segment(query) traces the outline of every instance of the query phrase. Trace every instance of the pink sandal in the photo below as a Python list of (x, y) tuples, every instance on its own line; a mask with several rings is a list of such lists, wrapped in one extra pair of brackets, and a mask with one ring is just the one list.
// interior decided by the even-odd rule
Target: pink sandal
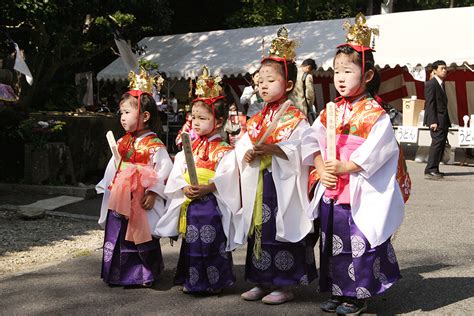
[(258, 285), (240, 295), (245, 300), (250, 301), (254, 301), (262, 299), (265, 296), (269, 293), (269, 290), (264, 288), (261, 286)]
[(262, 302), (266, 304), (273, 305), (277, 305), (282, 304), (286, 302), (292, 301), (294, 299), (294, 295), (291, 290), (276, 290), (262, 298)]

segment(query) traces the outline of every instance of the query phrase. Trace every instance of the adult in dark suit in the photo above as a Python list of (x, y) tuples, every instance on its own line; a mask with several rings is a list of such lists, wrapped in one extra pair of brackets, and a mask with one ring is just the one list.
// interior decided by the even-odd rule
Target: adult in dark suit
[(428, 163), (425, 169), (425, 177), (431, 179), (440, 179), (444, 176), (439, 170), (439, 166), (444, 150), (447, 139), (448, 129), (451, 125), (448, 113), (448, 101), (444, 86), (444, 81), (447, 75), (447, 67), (445, 61), (439, 60), (432, 64), (433, 72), (433, 78), (425, 83), (425, 106), (424, 125), (429, 126), (432, 141), (429, 153)]

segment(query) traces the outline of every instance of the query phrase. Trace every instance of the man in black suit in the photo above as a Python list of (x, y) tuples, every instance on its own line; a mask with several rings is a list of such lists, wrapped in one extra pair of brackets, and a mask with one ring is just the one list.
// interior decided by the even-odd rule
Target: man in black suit
[(426, 101), (425, 106), (424, 125), (429, 126), (432, 141), (429, 153), (428, 163), (425, 169), (425, 177), (429, 179), (439, 179), (443, 178), (443, 174), (439, 170), (439, 166), (444, 150), (447, 139), (448, 129), (451, 125), (448, 113), (448, 101), (444, 86), (444, 80), (447, 75), (447, 67), (445, 61), (439, 60), (432, 64), (433, 72), (433, 78), (425, 83), (425, 97)]

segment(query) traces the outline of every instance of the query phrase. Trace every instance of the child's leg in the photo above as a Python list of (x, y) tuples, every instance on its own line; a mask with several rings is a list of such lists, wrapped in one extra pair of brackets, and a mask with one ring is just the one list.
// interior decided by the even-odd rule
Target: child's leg
[[(293, 294), (290, 288), (297, 285), (306, 285), (318, 276), (314, 260), (314, 245), (316, 241), (316, 236), (309, 236), (299, 242), (295, 243), (280, 242), (276, 240), (276, 219), (278, 208), (276, 190), (271, 174), (266, 169), (263, 173), (263, 196), (261, 237), (259, 242), (256, 240), (255, 235), (249, 236), (247, 251), (245, 270), (245, 279), (249, 281), (260, 285), (245, 293), (241, 296), (245, 299), (251, 298), (253, 301), (264, 297), (263, 301), (269, 304), (280, 304), (293, 299)], [(260, 242), (260, 244), (254, 251), (254, 244)], [(265, 284), (267, 288), (261, 286)], [(269, 290), (273, 290), (272, 294)]]
[(154, 238), (153, 240), (142, 244), (136, 245), (132, 242), (125, 240), (128, 222), (123, 216), (113, 211), (109, 210), (106, 225), (106, 230), (104, 244), (104, 252), (102, 268), (102, 277), (104, 281), (110, 284), (121, 285), (139, 285), (150, 286), (156, 279), (163, 268), (163, 262), (159, 240)]
[(220, 215), (217, 209), (217, 200), (213, 194), (209, 194), (201, 199), (194, 201), (188, 206), (187, 217), (186, 239), (183, 243), (183, 249), (180, 255), (180, 262), (184, 262), (184, 266), (180, 266), (180, 270), (184, 272), (184, 287), (191, 292), (196, 292), (219, 293), (223, 288), (231, 286), (235, 281), (235, 277), (232, 270), (232, 257), (231, 253), (226, 251), (226, 238), (223, 229)]

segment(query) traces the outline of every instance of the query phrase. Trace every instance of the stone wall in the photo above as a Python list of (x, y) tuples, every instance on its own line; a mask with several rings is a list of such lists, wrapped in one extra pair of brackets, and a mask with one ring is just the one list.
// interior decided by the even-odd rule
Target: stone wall
[(36, 119), (46, 121), (51, 119), (65, 121), (65, 125), (66, 143), (69, 147), (73, 163), (73, 168), (76, 181), (86, 183), (96, 183), (102, 176), (111, 154), (105, 135), (107, 131), (112, 130), (116, 139), (120, 138), (124, 133), (119, 121), (119, 117), (115, 114), (87, 113), (82, 114), (74, 113), (50, 112), (41, 112), (37, 113), (32, 113), (30, 116)]

